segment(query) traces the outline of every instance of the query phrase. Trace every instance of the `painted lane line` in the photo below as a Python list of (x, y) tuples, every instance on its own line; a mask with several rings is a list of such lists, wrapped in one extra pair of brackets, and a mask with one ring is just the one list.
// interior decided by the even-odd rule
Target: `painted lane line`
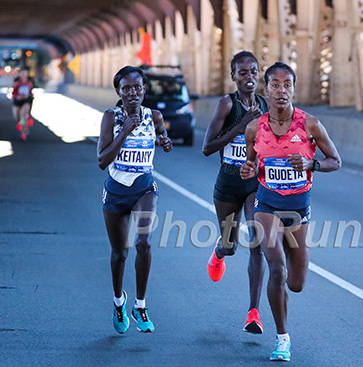
[(155, 171), (153, 171), (153, 176), (158, 180), (164, 183), (182, 195), (193, 201), (199, 205), (210, 211), (215, 214), (216, 214), (215, 207), (211, 204), (198, 196), (194, 194), (168, 178), (159, 173)]
[(357, 287), (337, 276), (326, 270), (311, 262), (309, 262), (309, 270), (310, 270), (319, 275), (323, 277), (342, 288), (348, 291), (358, 297), (362, 299), (363, 299), (363, 290)]
[[(346, 290), (361, 299), (363, 299), (363, 290), (357, 287), (337, 276), (309, 261), (308, 269), (336, 285)], [(216, 213), (214, 205), (211, 204), (206, 201), (163, 175), (153, 170), (153, 174), (156, 179), (164, 183), (182, 195), (193, 201), (211, 212), (215, 214)], [(247, 234), (247, 225), (243, 229)]]
[(358, 169), (347, 168), (343, 168), (343, 170), (344, 170), (351, 174), (356, 175), (363, 176), (363, 171)]

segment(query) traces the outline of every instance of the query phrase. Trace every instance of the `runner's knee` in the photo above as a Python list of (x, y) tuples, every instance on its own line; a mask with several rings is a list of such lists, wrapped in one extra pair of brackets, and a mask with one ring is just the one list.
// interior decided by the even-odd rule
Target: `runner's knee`
[(277, 265), (271, 264), (269, 266), (270, 275), (270, 279), (276, 284), (281, 285), (286, 284), (287, 276), (287, 270), (285, 266), (281, 264), (282, 265), (276, 264)]
[(302, 291), (304, 287), (304, 281), (290, 281), (288, 278), (287, 282), (288, 288), (293, 292), (298, 293)]
[(111, 255), (111, 261), (113, 262), (117, 262), (121, 263), (126, 261), (128, 254), (128, 249), (126, 248), (119, 250), (112, 250)]
[(151, 247), (148, 241), (146, 240), (140, 240), (136, 243), (135, 247), (138, 254), (143, 255), (149, 254), (151, 250)]

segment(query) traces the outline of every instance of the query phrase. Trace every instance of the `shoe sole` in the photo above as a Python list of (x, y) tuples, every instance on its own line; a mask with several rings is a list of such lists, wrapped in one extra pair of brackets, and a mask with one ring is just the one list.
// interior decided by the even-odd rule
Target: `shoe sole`
[(244, 327), (243, 331), (248, 332), (254, 334), (261, 334), (263, 333), (263, 329), (254, 321), (253, 322), (249, 324)]
[[(137, 329), (139, 332), (146, 333), (151, 333), (155, 331), (150, 329), (145, 330), (141, 330), (137, 325)], [(138, 322), (137, 320), (132, 313), (131, 312), (131, 317), (137, 324)]]
[(280, 356), (276, 358), (270, 358), (270, 361), (283, 362), (290, 362), (290, 358), (287, 359), (282, 357), (283, 356)]
[(115, 326), (115, 324), (113, 325), (115, 330), (118, 334), (125, 334), (129, 329), (129, 325), (128, 328), (124, 331), (118, 331)]

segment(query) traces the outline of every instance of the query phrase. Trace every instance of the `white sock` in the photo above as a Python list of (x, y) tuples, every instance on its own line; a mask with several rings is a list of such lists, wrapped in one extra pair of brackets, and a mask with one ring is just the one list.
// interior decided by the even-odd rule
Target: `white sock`
[(285, 334), (276, 334), (277, 339), (284, 338), (286, 338), (287, 341), (290, 341), (290, 338), (288, 333), (283, 333)]
[(120, 298), (116, 298), (114, 295), (113, 300), (116, 306), (118, 307), (122, 306), (125, 300), (125, 298), (123, 292), (122, 293)]
[(141, 300), (137, 299), (135, 299), (135, 308), (137, 309), (141, 308), (145, 308), (146, 307), (146, 303), (145, 299)]

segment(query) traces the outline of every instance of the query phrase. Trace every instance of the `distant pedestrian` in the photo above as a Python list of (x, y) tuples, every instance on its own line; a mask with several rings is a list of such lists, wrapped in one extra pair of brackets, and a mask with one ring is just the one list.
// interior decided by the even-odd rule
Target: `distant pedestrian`
[[(270, 111), (249, 124), (246, 129), (247, 159), (241, 170), (242, 179), (248, 179), (256, 175), (256, 155), (258, 159), (258, 173), (259, 185), (254, 206), (254, 219), (262, 226), (264, 231), (261, 246), (269, 267), (269, 277), (267, 289), (268, 297), (276, 326), (276, 347), (269, 358), (274, 361), (290, 361), (290, 337), (287, 331), (287, 303), (288, 297), (286, 286), (293, 292), (301, 292), (305, 282), (309, 261), (308, 249), (306, 243), (306, 235), (310, 218), (310, 191), (312, 183), (312, 171), (328, 172), (338, 170), (341, 165), (341, 160), (336, 148), (321, 122), (313, 116), (293, 106), (292, 101), (294, 93), (296, 77), (294, 72), (288, 65), (278, 62), (268, 68), (265, 74), (265, 92), (269, 99)], [(326, 158), (318, 160), (314, 158), (317, 145)]]
[(154, 326), (149, 317), (145, 299), (151, 260), (150, 245), (151, 229), (156, 212), (159, 192), (152, 173), (156, 134), (159, 134), (159, 143), (165, 152), (170, 152), (173, 147), (164, 127), (163, 116), (159, 111), (150, 109), (142, 106), (146, 86), (147, 78), (141, 69), (129, 65), (116, 72), (113, 83), (116, 91), (121, 98), (121, 104), (105, 112), (101, 124), (101, 130), (97, 150), (99, 167), (104, 170), (108, 167), (108, 175), (104, 186), (102, 202), (105, 223), (112, 250), (111, 255), (111, 267), (114, 296), (114, 303), (113, 324), (116, 331), (123, 334), (129, 329), (129, 319), (126, 312), (127, 293), (123, 288), (123, 280), (125, 264), (129, 249), (128, 237), (131, 214), (134, 213), (137, 228), (150, 228), (139, 232), (136, 239), (136, 257), (135, 261), (136, 279), (136, 298), (132, 309), (131, 316), (137, 323), (137, 329), (142, 332), (154, 332)]

